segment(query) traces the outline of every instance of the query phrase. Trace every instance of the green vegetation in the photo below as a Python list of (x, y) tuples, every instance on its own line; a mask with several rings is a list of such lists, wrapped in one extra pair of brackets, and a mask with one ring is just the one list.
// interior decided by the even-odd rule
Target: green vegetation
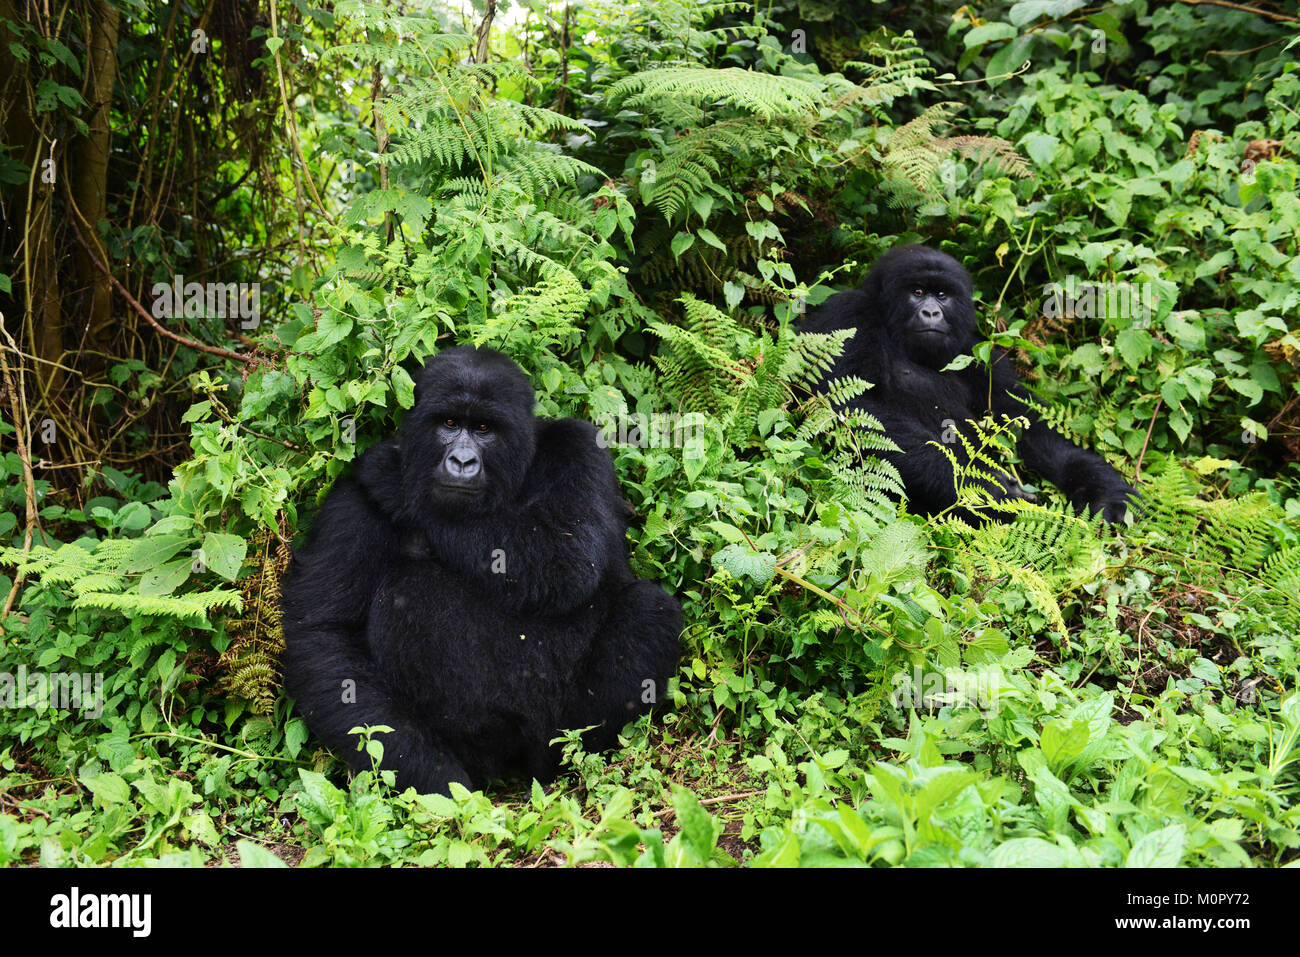
[[(1002, 1), (977, 5), (651, 0), (502, 4), (488, 21), (433, 5), (272, 3), (268, 24), (228, 13), (194, 24), (183, 6), (62, 0), (51, 19), (26, 22), (0, 0), (0, 84), (5, 87), (0, 195), (19, 230), (0, 240), (4, 372), (0, 595), (8, 596), (0, 652), (0, 748), (0, 865), (519, 865), (1279, 866), (1300, 860), (1300, 95), (1300, 21), (1272, 6)], [(532, 377), (541, 415), (647, 424), (610, 448), (635, 517), (628, 541), (637, 575), (663, 582), (685, 605), (684, 659), (663, 708), (626, 729), (623, 750), (589, 756), (567, 735), (567, 777), (442, 796), (405, 795), (319, 751), (279, 690), (278, 581), (324, 490), (413, 405), (413, 370), (452, 341), (489, 345), (514, 357)], [(1127, 527), (1077, 517), (1050, 486), (1010, 524), (977, 529), (899, 509), (874, 422), (839, 416), (807, 387), (844, 340), (796, 333), (797, 319), (897, 243), (918, 240), (946, 249), (973, 273), (983, 333), (1011, 349), (1058, 426), (1138, 480), (1148, 508)], [(208, 302), (158, 316), (159, 286), (259, 282), (258, 310), (223, 315)], [(72, 708), (17, 676), (85, 676)], [(1013, 444), (1014, 428), (986, 423), (987, 455)]]

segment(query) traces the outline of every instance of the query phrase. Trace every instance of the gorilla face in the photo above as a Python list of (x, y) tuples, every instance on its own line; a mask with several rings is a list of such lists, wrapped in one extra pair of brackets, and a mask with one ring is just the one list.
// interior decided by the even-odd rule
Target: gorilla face
[(482, 495), (487, 486), (487, 474), (483, 464), (489, 447), (498, 438), (492, 425), (481, 419), (474, 421), (468, 415), (451, 413), (435, 430), (436, 439), (445, 451), (433, 477), (436, 494), (445, 493), (452, 496), (476, 497)]
[(887, 324), (913, 362), (935, 369), (942, 369), (956, 356), (966, 351), (977, 341), (971, 279), (965, 269), (948, 255), (921, 246), (904, 246), (892, 250), (881, 258), (872, 272), (864, 291), (875, 297), (875, 301), (888, 304)]
[(492, 350), (457, 347), (440, 353), (428, 363), (417, 384), (417, 402), (403, 426), (400, 438), (407, 509), (417, 513), (432, 509), (441, 513), (472, 514), (496, 508), (515, 496), (534, 456), (536, 439), (532, 409), (535, 397), (527, 379), (513, 362)]

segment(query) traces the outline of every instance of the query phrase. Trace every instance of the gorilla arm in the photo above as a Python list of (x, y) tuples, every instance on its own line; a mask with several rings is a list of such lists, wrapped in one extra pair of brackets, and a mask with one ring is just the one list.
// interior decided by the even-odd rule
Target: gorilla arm
[[(387, 556), (398, 554), (399, 542), (392, 527), (357, 481), (342, 479), (329, 494), (319, 514), (309, 545), (297, 554), (283, 591), (286, 687), (317, 737), (358, 771), (371, 767), (370, 757), (357, 749), (357, 736), (348, 732), (358, 726), (389, 725), (393, 732), (376, 736), (384, 745), (383, 767), (398, 769), (397, 787), (415, 786), (422, 793), (446, 791), (448, 780), (469, 781), (467, 773), (403, 713), (400, 703), (379, 676), (366, 648), (365, 629), (371, 602), (381, 580)], [(358, 473), (365, 476), (365, 461)]]
[(1009, 359), (1005, 355), (995, 361), (992, 386), (994, 412), (1028, 419), (1029, 427), (1021, 436), (1018, 447), (1025, 466), (1047, 479), (1063, 491), (1076, 511), (1100, 511), (1107, 522), (1123, 521), (1129, 499), (1137, 493), (1100, 455), (1076, 445), (1048, 426), (1033, 406), (1033, 397), (1018, 381)]

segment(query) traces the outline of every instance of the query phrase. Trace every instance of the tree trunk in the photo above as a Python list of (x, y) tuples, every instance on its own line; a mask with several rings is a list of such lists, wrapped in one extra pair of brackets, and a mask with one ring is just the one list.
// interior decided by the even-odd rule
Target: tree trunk
[[(7, 43), (0, 43), (0, 114), (6, 143), (15, 148), (11, 155), (30, 167), (28, 183), (9, 192), (9, 203), (0, 219), (0, 265), (11, 276), (13, 302), (0, 305), (6, 328), (21, 348), (48, 362), (38, 362), (32, 371), (39, 396), (30, 400), (34, 406), (44, 407), (45, 397), (57, 392), (62, 382), (61, 372), (52, 363), (59, 361), (63, 347), (63, 327), (58, 276), (58, 257), (54, 249), (52, 201), (57, 171), (41, 164), (50, 158), (50, 147), (34, 121), (31, 108), (33, 100), (32, 78), (27, 64), (14, 57)], [(27, 17), (12, 0), (0, 0), (0, 18), (22, 23)]]
[[(118, 10), (104, 0), (96, 0), (90, 5), (86, 97), (93, 110), (88, 120), (89, 134), (73, 142), (69, 158), (72, 192), (76, 208), (73, 214), (83, 218), (83, 234), (99, 239), (98, 223), (107, 217), (106, 199), (109, 155), (111, 142), (110, 111), (117, 74)], [(77, 243), (75, 247), (79, 284), (86, 297), (83, 329), (88, 329), (89, 344), (97, 351), (107, 352), (113, 336), (111, 321), (111, 288), (108, 277), (97, 268), (86, 250)]]

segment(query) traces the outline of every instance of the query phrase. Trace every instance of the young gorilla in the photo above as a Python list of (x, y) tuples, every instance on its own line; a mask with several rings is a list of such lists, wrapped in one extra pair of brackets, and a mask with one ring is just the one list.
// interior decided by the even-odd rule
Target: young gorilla
[(328, 494), (307, 547), (297, 553), (282, 592), (286, 686), (314, 734), (358, 769), (371, 765), (350, 729), (385, 724), (383, 767), (396, 770), (398, 787), (445, 793), (453, 780), (473, 788), (513, 772), (549, 781), (556, 773), (560, 749), (547, 744), (562, 729), (598, 726), (583, 738), (589, 751), (611, 747), (623, 725), (649, 709), (677, 667), (682, 620), (679, 603), (655, 584), (635, 579), (628, 562), (625, 513), (612, 463), (589, 422), (533, 418), (534, 391), (519, 366), (492, 350), (457, 347), (431, 358), (419, 378), (417, 402), (396, 437), (372, 447), (360, 459), (354, 477), (341, 479)]
[[(939, 449), (928, 443), (949, 439), (946, 446), (964, 466), (968, 459), (961, 441), (953, 441), (956, 430), (973, 439), (969, 423), (988, 412), (1026, 418), (1030, 424), (1017, 445), (1025, 465), (1060, 487), (1075, 508), (1098, 511), (1110, 522), (1122, 521), (1132, 488), (1101, 456), (1078, 447), (1047, 426), (1027, 403), (1030, 398), (1006, 355), (995, 354), (991, 376), (988, 368), (976, 362), (959, 371), (941, 371), (957, 355), (969, 352), (981, 338), (977, 335), (971, 278), (953, 257), (921, 245), (907, 245), (890, 250), (875, 263), (860, 289), (834, 294), (801, 325), (804, 332), (826, 333), (850, 327), (857, 330), (825, 379), (856, 376), (874, 385), (850, 404), (876, 417), (902, 451), (880, 453), (899, 470), (912, 510), (931, 515), (953, 506), (957, 498), (952, 465)], [(1003, 489), (981, 480), (994, 502), (1025, 494), (1010, 477), (998, 477)], [(1003, 509), (978, 517), (963, 509), (956, 512), (971, 523), (990, 517), (1007, 521), (1013, 514)]]

